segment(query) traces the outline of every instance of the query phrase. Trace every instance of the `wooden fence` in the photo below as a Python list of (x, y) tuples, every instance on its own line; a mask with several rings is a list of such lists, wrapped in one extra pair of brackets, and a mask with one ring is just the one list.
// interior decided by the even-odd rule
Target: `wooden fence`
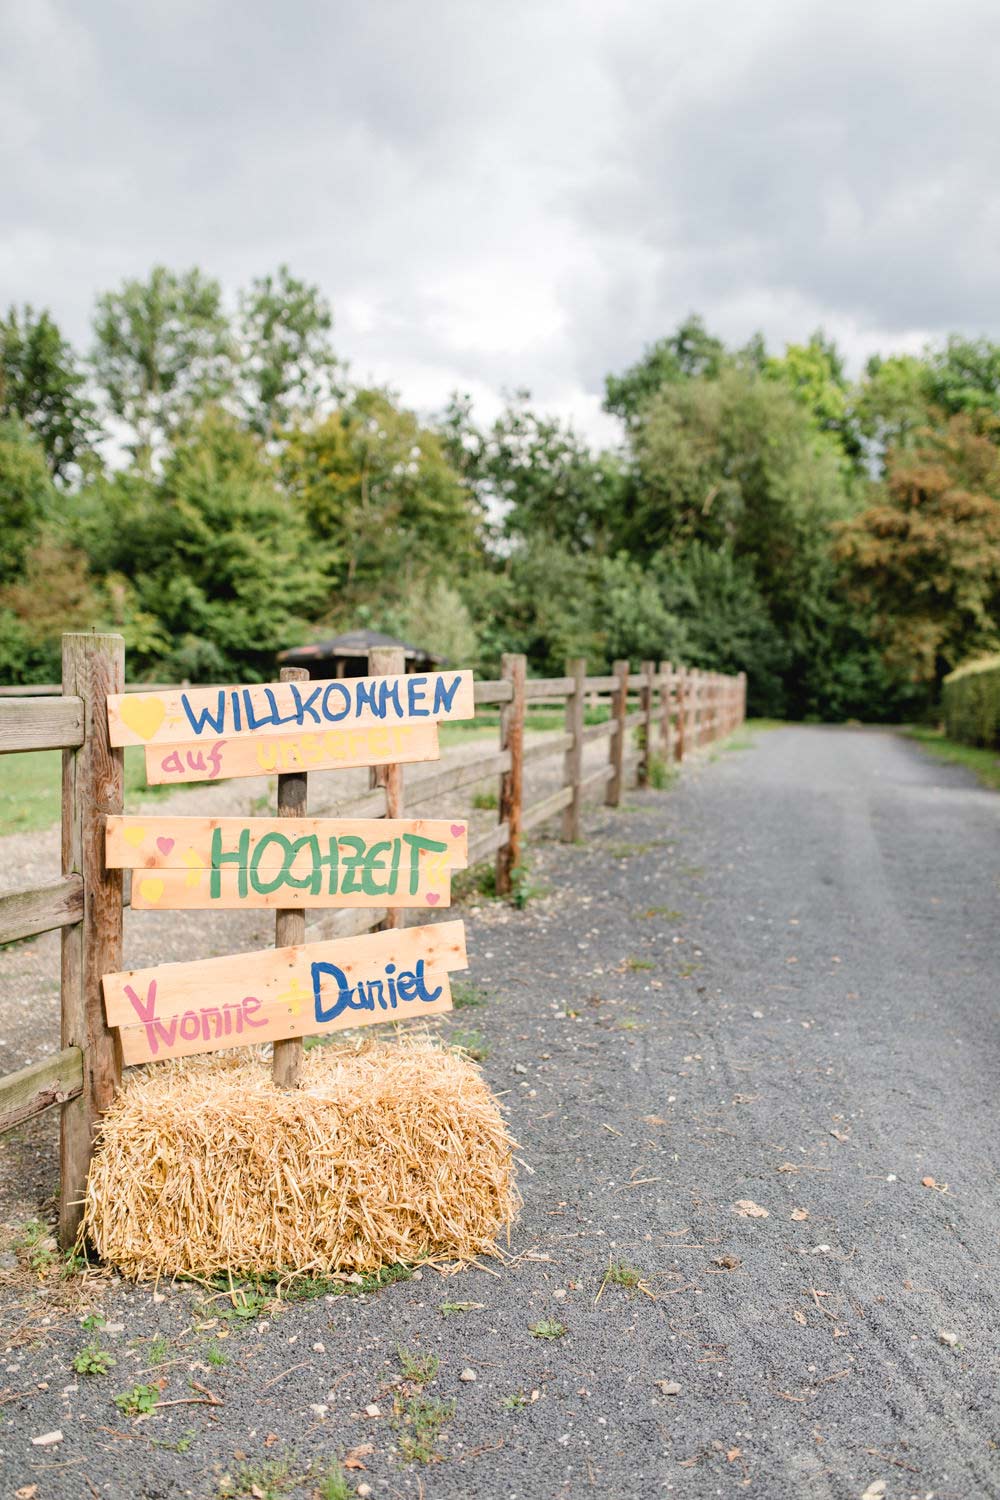
[[(62, 872), (44, 885), (0, 896), (0, 944), (61, 928), (61, 1051), (0, 1079), (0, 1131), (22, 1124), (52, 1106), (60, 1105), (60, 1243), (69, 1247), (77, 1234), (96, 1124), (120, 1085), (121, 1063), (116, 1033), (105, 1024), (101, 976), (122, 969), (123, 906), (128, 904), (120, 870), (107, 869), (104, 858), (105, 817), (124, 810), (124, 753), (109, 744), (106, 697), (124, 691), (124, 642), (116, 635), (76, 634), (63, 636), (63, 678), (61, 695), (0, 695), (0, 753), (62, 749)], [(640, 787), (649, 783), (655, 761), (677, 762), (736, 729), (745, 717), (746, 676), (733, 677), (645, 661), (637, 674), (619, 660), (610, 675), (588, 677), (583, 659), (567, 662), (565, 677), (529, 679), (524, 656), (504, 656), (500, 679), (476, 681), (474, 702), (490, 714), (498, 709), (499, 747), (421, 776), (404, 790), (401, 775), (381, 776), (379, 785), (328, 810), (339, 817), (393, 816), (495, 775), (499, 783), (497, 825), (469, 840), (469, 866), (495, 855), (497, 894), (509, 894), (522, 858), (524, 834), (559, 816), (565, 841), (580, 838), (582, 805), (589, 795), (617, 807), (630, 772)], [(532, 802), (526, 801), (526, 770), (553, 757), (562, 757), (561, 785)], [(385, 911), (339, 912), (338, 933), (363, 931), (387, 921)], [(555, 709), (555, 731), (526, 741), (525, 717), (539, 708)], [(606, 741), (607, 759), (584, 773), (585, 747)], [(372, 660), (372, 672), (388, 670), (381, 660)]]

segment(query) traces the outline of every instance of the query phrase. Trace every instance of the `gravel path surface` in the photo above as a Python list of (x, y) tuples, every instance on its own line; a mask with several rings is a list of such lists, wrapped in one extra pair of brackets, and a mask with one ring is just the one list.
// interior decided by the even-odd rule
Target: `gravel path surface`
[[(521, 913), (488, 903), (468, 914), (471, 972), (487, 1003), (447, 1018), (442, 1032), (480, 1031), (488, 1079), (503, 1096), (530, 1172), (521, 1169), (524, 1208), (506, 1263), (442, 1278), (433, 1269), (376, 1293), (299, 1303), (253, 1321), (220, 1320), (225, 1301), (197, 1312), (198, 1290), (100, 1284), (88, 1292), (55, 1284), (43, 1301), (8, 1259), (0, 1397), (0, 1492), (49, 1497), (211, 1497), (226, 1493), (323, 1495), (317, 1467), (356, 1449), (350, 1492), (433, 1500), (633, 1496), (984, 1497), (1000, 1495), (997, 1133), (1000, 799), (891, 734), (792, 728), (759, 735), (754, 749), (709, 758), (669, 793), (630, 793), (621, 812), (592, 811), (583, 846), (540, 845), (534, 874), (548, 889)], [(433, 1444), (441, 1459), (429, 1466), (402, 1461), (392, 1402), (418, 1396), (415, 1382), (402, 1386), (399, 1348), (441, 1361), (424, 1394), (456, 1405)], [(193, 1397), (192, 1377), (224, 1404), (172, 1406), (138, 1423), (118, 1413), (112, 1396), (155, 1377), (161, 1358), (165, 1401)], [(78, 1326), (82, 1296), (108, 1321), (97, 1337), (118, 1361), (106, 1376), (74, 1376), (70, 1359), (93, 1336)], [(643, 1286), (600, 1285), (610, 1260), (641, 1272)], [(543, 1319), (566, 1326), (548, 1341), (528, 1330)], [(63, 1440), (43, 1448), (30, 1440), (56, 1429)]]

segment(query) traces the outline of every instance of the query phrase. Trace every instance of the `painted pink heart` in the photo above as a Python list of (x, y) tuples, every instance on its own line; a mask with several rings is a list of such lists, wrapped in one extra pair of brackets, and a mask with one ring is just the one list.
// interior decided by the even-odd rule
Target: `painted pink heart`
[(175, 839), (166, 837), (158, 837), (156, 841), (158, 848), (162, 854), (167, 855), (174, 848)]
[(434, 905), (441, 899), (439, 893), (431, 892), (426, 894), (426, 900), (427, 904)]
[(462, 824), (451, 824), (451, 830), (452, 836), (457, 838), (464, 834), (466, 830), (466, 825)]

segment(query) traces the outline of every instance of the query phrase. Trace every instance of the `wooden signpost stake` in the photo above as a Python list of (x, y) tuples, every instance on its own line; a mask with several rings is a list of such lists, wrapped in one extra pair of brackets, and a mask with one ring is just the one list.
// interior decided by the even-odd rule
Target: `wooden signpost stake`
[(72, 1248), (79, 1226), (97, 1122), (110, 1105), (121, 1077), (121, 1056), (117, 1038), (106, 1023), (101, 996), (101, 976), (121, 965), (123, 920), (122, 872), (105, 867), (105, 815), (122, 811), (124, 791), (124, 754), (109, 744), (107, 698), (124, 688), (124, 641), (120, 635), (64, 634), (62, 641), (63, 694), (84, 700), (85, 730), (82, 746), (62, 751), (62, 873), (80, 875), (83, 881), (84, 921), (61, 929), (61, 1047), (80, 1047), (83, 1057), (83, 1091), (61, 1111), (59, 1241), (65, 1251)]
[(519, 866), (521, 858), (521, 819), (523, 795), (523, 766), (526, 660), (523, 654), (503, 654), (501, 666), (501, 678), (511, 683), (512, 695), (510, 701), (501, 706), (500, 721), (500, 750), (510, 753), (510, 769), (501, 775), (497, 823), (508, 825), (508, 841), (497, 850), (496, 869), (496, 891), (498, 895), (508, 895), (512, 888), (512, 872)]
[[(402, 818), (404, 801), (403, 780), (403, 766), (399, 763), (386, 763), (372, 768), (372, 786), (384, 785), (386, 798), (386, 817), (390, 819)], [(405, 672), (405, 653), (402, 647), (379, 647), (370, 649), (368, 661), (370, 675), (374, 677), (397, 676)], [(378, 928), (388, 930), (403, 926), (403, 914), (400, 908), (390, 907)]]
[[(302, 1039), (275, 1040), (273, 1046), (272, 1075), (276, 1084), (283, 1089), (292, 1089), (298, 1086), (303, 1055)], [(302, 772), (279, 775), (277, 787), (277, 810), (279, 818), (304, 818), (307, 810), (307, 774)], [(275, 949), (305, 944), (305, 911), (300, 908), (278, 909), (275, 918)], [(307, 681), (309, 676), (306, 668), (283, 667), (280, 672), (280, 681)]]

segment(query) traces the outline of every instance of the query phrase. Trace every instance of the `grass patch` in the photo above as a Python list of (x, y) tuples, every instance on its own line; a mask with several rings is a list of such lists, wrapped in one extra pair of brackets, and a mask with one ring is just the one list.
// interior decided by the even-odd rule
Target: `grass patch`
[(224, 1475), (219, 1484), (218, 1493), (221, 1497), (253, 1496), (255, 1500), (275, 1500), (301, 1485), (309, 1477), (307, 1471), (302, 1471), (292, 1456), (281, 1456), (274, 1458), (240, 1464), (232, 1474)]
[(949, 739), (940, 731), (919, 727), (911, 727), (901, 732), (907, 737), (915, 741), (939, 761), (949, 764), (959, 765), (971, 771), (983, 785), (995, 791), (1000, 790), (1000, 755), (993, 749), (966, 745)]
[(627, 1290), (636, 1289), (644, 1279), (644, 1272), (638, 1268), (622, 1263), (610, 1263), (604, 1275), (602, 1285), (606, 1287), (610, 1285), (617, 1286)]
[(652, 789), (661, 790), (669, 789), (677, 782), (680, 773), (674, 764), (670, 763), (661, 755), (654, 754), (650, 756), (648, 767), (648, 784)]
[(462, 980), (453, 980), (451, 985), (453, 1005), (455, 1009), (483, 1007), (487, 1002), (486, 996), (482, 989), (472, 981)]
[[(61, 751), (33, 751), (7, 755), (0, 758), (0, 834), (37, 831), (58, 823), (61, 816)], [(125, 750), (125, 793), (127, 802), (135, 797), (160, 798), (178, 789), (170, 786), (149, 786), (145, 777), (145, 755), (143, 746), (130, 746)]]
[(483, 1034), (474, 1028), (469, 1030), (456, 1030), (451, 1033), (449, 1043), (452, 1048), (462, 1052), (474, 1061), (481, 1062), (486, 1061), (490, 1054), (490, 1049)]
[(484, 1309), (485, 1305), (477, 1302), (445, 1302), (439, 1305), (439, 1311), (444, 1318), (454, 1314)]
[(440, 1366), (440, 1358), (432, 1353), (421, 1357), (407, 1350), (401, 1346), (397, 1346), (397, 1356), (404, 1377), (411, 1382), (422, 1385), (433, 1379), (438, 1373)]
[(672, 921), (678, 921), (683, 919), (683, 913), (675, 909), (663, 906), (652, 906), (637, 914), (642, 919), (663, 918)]
[(481, 791), (474, 794), (472, 801), (473, 808), (480, 810), (496, 810), (498, 807), (498, 796), (495, 790)]
[(655, 966), (654, 961), (635, 957), (627, 957), (624, 962), (624, 968), (631, 972), (652, 970)]
[(443, 1429), (454, 1414), (456, 1404), (454, 1398), (448, 1401), (421, 1393), (410, 1396), (397, 1395), (394, 1400), (394, 1427), (399, 1453), (405, 1462), (434, 1463), (442, 1457), (437, 1447)]

